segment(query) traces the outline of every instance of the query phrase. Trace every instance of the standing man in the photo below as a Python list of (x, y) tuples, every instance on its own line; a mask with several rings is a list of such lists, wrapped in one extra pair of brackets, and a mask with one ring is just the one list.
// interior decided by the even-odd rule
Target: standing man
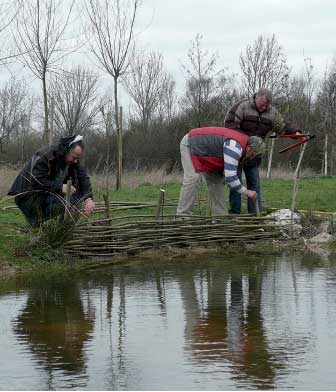
[[(225, 127), (241, 132), (249, 136), (258, 136), (264, 139), (269, 131), (273, 131), (278, 134), (283, 133), (294, 134), (298, 132), (298, 128), (289, 123), (285, 123), (282, 117), (279, 113), (272, 105), (272, 94), (270, 90), (265, 88), (261, 88), (250, 98), (242, 100), (231, 107), (226, 116), (224, 122)], [(259, 168), (262, 158), (257, 156), (253, 159), (248, 159), (239, 167), (238, 174), (241, 181), (242, 177), (242, 170), (244, 170), (246, 182), (248, 188), (257, 192), (259, 209), (262, 212), (262, 203), (260, 187)], [(241, 214), (241, 195), (232, 189), (230, 191), (230, 213), (237, 214)], [(255, 207), (252, 201), (248, 198), (248, 212), (251, 213), (255, 212)]]
[(225, 182), (240, 195), (243, 194), (253, 201), (257, 198), (257, 193), (253, 190), (246, 189), (242, 184), (240, 179), (237, 174), (238, 165), (241, 160), (247, 158), (253, 159), (256, 155), (261, 154), (265, 151), (265, 145), (262, 139), (256, 136), (250, 137), (240, 132), (222, 127), (206, 127), (191, 130), (188, 134), (184, 136), (180, 144), (181, 158), (182, 164), (184, 171), (184, 176), (177, 208), (176, 216), (191, 216), (193, 207), (199, 186), (200, 178), (199, 173), (203, 173), (206, 181), (209, 193), (210, 210), (212, 215), (224, 215), (228, 212), (225, 205), (224, 182)]
[(95, 205), (92, 199), (92, 190), (89, 176), (84, 168), (79, 165), (79, 161), (84, 153), (84, 146), (82, 142), (82, 135), (61, 138), (58, 145), (49, 146), (37, 151), (25, 166), (16, 178), (8, 194), (15, 196), (15, 202), (22, 212), (30, 225), (34, 227), (38, 226), (44, 221), (61, 214), (64, 213), (66, 205), (65, 198), (67, 180), (72, 178), (71, 195), (71, 204), (84, 203), (84, 209), (86, 214), (90, 214), (94, 211)]

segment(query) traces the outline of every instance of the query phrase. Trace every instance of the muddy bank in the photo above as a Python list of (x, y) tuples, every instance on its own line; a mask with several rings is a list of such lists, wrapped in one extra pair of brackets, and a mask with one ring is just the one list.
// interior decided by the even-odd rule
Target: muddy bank
[(2, 280), (13, 278), (18, 274), (41, 273), (54, 273), (56, 268), (58, 272), (71, 271), (78, 271), (94, 269), (114, 264), (131, 264), (152, 263), (159, 264), (167, 262), (178, 262), (182, 258), (187, 258), (191, 260), (195, 256), (199, 262), (199, 256), (224, 255), (241, 256), (252, 255), (275, 255), (286, 251), (286, 253), (311, 253), (315, 254), (319, 257), (326, 258), (336, 254), (336, 241), (317, 242), (311, 238), (300, 238), (296, 239), (284, 239), (269, 241), (260, 241), (253, 243), (225, 243), (215, 246), (213, 244), (209, 245), (182, 248), (174, 247), (161, 248), (159, 253), (157, 249), (143, 251), (133, 255), (119, 255), (110, 259), (102, 258), (79, 259), (71, 258), (68, 262), (57, 265), (57, 263), (33, 262), (18, 266), (5, 264), (0, 264), (0, 275)]

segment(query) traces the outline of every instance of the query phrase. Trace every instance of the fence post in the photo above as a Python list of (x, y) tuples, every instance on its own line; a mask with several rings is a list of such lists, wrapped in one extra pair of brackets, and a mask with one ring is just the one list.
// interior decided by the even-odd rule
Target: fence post
[(159, 199), (158, 202), (156, 215), (156, 219), (159, 220), (161, 215), (162, 215), (163, 211), (164, 201), (165, 190), (164, 189), (160, 189)]

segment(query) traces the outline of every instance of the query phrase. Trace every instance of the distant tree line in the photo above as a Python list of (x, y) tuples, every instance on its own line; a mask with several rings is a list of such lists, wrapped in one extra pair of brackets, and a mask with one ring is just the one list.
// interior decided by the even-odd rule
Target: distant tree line
[[(180, 168), (179, 143), (184, 134), (193, 128), (203, 126), (223, 126), (227, 110), (238, 100), (252, 95), (260, 87), (269, 87), (274, 93), (274, 104), (288, 121), (293, 121), (302, 131), (317, 135), (307, 148), (303, 166), (323, 174), (336, 174), (335, 138), (336, 110), (336, 60), (332, 59), (322, 78), (316, 76), (313, 64), (309, 58), (303, 58), (303, 71), (298, 75), (293, 73), (284, 50), (275, 36), (259, 36), (244, 49), (239, 58), (240, 72), (235, 74), (228, 70), (215, 53), (211, 53), (205, 48), (202, 35), (197, 34), (191, 42), (181, 69), (185, 79), (185, 90), (178, 95), (174, 77), (167, 71), (161, 51), (145, 51), (135, 39), (135, 27), (140, 5), (139, 0), (81, 0), (68, 2), (64, 0), (14, 0), (10, 2), (0, 1), (0, 65), (10, 70), (20, 63), (40, 82), (41, 90), (32, 92), (27, 81), (11, 76), (0, 84), (0, 163), (5, 164), (20, 164), (42, 145), (54, 142), (63, 135), (83, 134), (87, 145), (86, 164), (93, 170), (110, 170), (121, 175), (121, 170), (141, 170), (163, 167), (168, 171)], [(78, 51), (92, 55), (92, 68), (82, 65), (64, 66), (66, 57), (75, 59)], [(296, 164), (298, 150), (287, 153), (285, 160), (275, 152), (272, 163), (290, 168)], [(129, 96), (131, 104), (121, 111), (119, 103), (120, 84)], [(102, 70), (111, 81), (107, 93), (102, 89)], [(276, 150), (282, 148), (285, 142), (277, 141)], [(76, 33), (69, 27), (75, 24), (80, 27)]]

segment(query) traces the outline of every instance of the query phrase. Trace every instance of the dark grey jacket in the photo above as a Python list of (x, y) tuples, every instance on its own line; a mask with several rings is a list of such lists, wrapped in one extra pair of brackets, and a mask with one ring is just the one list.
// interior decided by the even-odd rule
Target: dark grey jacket
[(228, 128), (236, 130), (251, 136), (255, 135), (264, 138), (269, 131), (274, 131), (278, 134), (285, 132), (291, 134), (299, 131), (295, 124), (286, 123), (280, 114), (272, 105), (263, 113), (259, 113), (256, 107), (255, 101), (255, 97), (252, 98), (241, 100), (230, 108), (224, 120), (224, 126)]
[(42, 149), (35, 153), (33, 157), (29, 160), (16, 178), (8, 193), (9, 195), (28, 194), (37, 191), (44, 191), (58, 194), (62, 194), (62, 187), (67, 181), (71, 177), (74, 186), (77, 190), (83, 200), (92, 197), (92, 190), (89, 176), (86, 170), (77, 163), (73, 163), (66, 167), (65, 161), (66, 143), (66, 138), (62, 138), (58, 146), (49, 146)]

